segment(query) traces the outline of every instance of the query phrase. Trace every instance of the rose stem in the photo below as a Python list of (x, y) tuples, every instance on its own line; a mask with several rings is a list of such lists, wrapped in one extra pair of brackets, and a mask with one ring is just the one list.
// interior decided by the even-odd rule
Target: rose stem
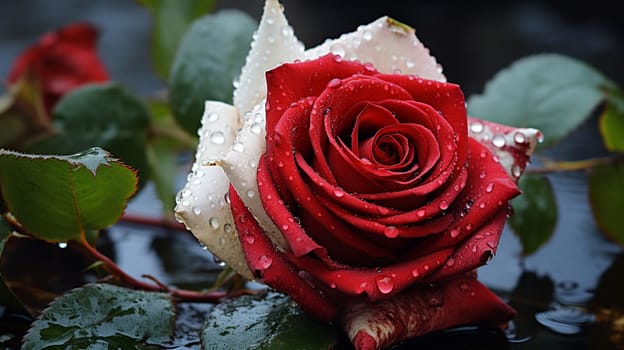
[(144, 282), (136, 279), (125, 272), (109, 258), (90, 245), (84, 236), (81, 242), (81, 244), (92, 256), (104, 264), (111, 274), (115, 276), (128, 285), (147, 291), (167, 292), (173, 296), (188, 301), (197, 301), (217, 303), (228, 294), (224, 291), (202, 292), (187, 290), (172, 288), (165, 285), (151, 276), (145, 276), (154, 282), (154, 284)]
[(145, 216), (133, 214), (124, 214), (119, 220), (130, 223), (150, 226), (155, 227), (159, 227), (173, 230), (182, 231), (187, 231), (184, 225), (180, 223), (174, 221), (168, 220), (161, 218)]
[(555, 172), (566, 172), (586, 170), (591, 169), (600, 165), (609, 164), (622, 159), (622, 155), (613, 155), (615, 156), (610, 156), (571, 161), (554, 161), (547, 158), (542, 159), (544, 165), (539, 167), (531, 167), (527, 169), (527, 173), (534, 174), (545, 174)]

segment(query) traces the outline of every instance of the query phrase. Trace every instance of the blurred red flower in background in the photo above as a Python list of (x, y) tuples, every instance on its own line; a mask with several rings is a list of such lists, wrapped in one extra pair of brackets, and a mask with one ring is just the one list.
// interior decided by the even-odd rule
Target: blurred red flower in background
[(86, 23), (75, 23), (45, 34), (40, 38), (36, 44), (26, 49), (16, 60), (8, 76), (8, 83), (14, 84), (26, 74), (26, 78), (34, 83), (40, 88), (46, 113), (49, 117), (53, 108), (56, 103), (63, 95), (80, 86), (87, 83), (108, 81), (108, 74), (103, 63), (98, 56), (96, 50), (96, 44), (98, 36), (98, 30), (93, 26)]

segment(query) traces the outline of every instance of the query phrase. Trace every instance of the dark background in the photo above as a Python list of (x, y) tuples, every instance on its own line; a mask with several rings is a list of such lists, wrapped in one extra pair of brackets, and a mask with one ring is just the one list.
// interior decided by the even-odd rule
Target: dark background
[[(368, 23), (383, 15), (388, 15), (415, 28), (418, 36), (442, 65), (449, 80), (461, 84), (467, 96), (482, 91), (483, 85), (493, 74), (518, 58), (534, 53), (553, 52), (565, 54), (588, 62), (619, 83), (624, 82), (624, 27), (616, 1), (599, 0), (589, 1), (455, 1), (447, 0), (409, 1), (387, 0), (383, 1), (327, 0), (284, 0), (286, 14), (300, 39), (309, 47), (356, 29), (358, 25)], [(113, 78), (121, 81), (142, 93), (149, 94), (161, 83), (151, 72), (149, 52), (150, 15), (134, 0), (28, 0), (18, 1), (0, 0), (0, 77), (5, 77), (16, 55), (44, 32), (74, 21), (85, 20), (96, 24), (101, 30), (100, 52)], [(260, 16), (263, 2), (259, 0), (222, 0), (217, 3), (219, 8), (239, 8), (256, 18)]]

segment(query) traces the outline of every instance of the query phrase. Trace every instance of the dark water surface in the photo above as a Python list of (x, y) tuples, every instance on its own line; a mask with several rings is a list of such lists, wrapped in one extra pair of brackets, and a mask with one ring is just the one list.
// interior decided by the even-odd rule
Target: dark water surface
[[(559, 52), (589, 62), (620, 84), (624, 84), (624, 31), (615, 2), (595, 1), (588, 5), (572, 2), (517, 1), (496, 3), (481, 2), (458, 5), (450, 1), (385, 1), (373, 8), (372, 1), (285, 1), (287, 14), (297, 34), (309, 46), (353, 29), (384, 14), (388, 14), (415, 27), (418, 35), (442, 64), (449, 80), (460, 83), (467, 95), (481, 91), (484, 83), (497, 71), (521, 56), (542, 52)], [(607, 336), (595, 323), (593, 313), (587, 311), (593, 307), (595, 295), (610, 296), (617, 290), (609, 275), (624, 276), (622, 249), (605, 240), (594, 223), (588, 203), (585, 173), (549, 174), (559, 206), (559, 220), (554, 238), (534, 255), (521, 259), (519, 241), (506, 229), (497, 255), (490, 264), (480, 270), (480, 278), (518, 309), (514, 335), (503, 335), (488, 327), (460, 328), (423, 339), (402, 348), (437, 346), (443, 348), (505, 349), (602, 349)], [(75, 21), (90, 21), (101, 29), (100, 53), (112, 77), (144, 97), (165, 87), (152, 72), (149, 56), (150, 15), (132, 0), (36, 0), (14, 1), (0, 0), (0, 76), (5, 78), (16, 55), (45, 31)], [(119, 225), (108, 232), (114, 242), (114, 255), (120, 265), (134, 277), (149, 274), (174, 285), (192, 287), (212, 284), (211, 270), (219, 267), (192, 237), (137, 226)], [(593, 118), (562, 143), (549, 150), (548, 155), (560, 159), (581, 159), (598, 156), (605, 153)], [(157, 216), (160, 210), (150, 185), (129, 206), (129, 212)], [(243, 8), (256, 18), (260, 15), (261, 1), (222, 1), (218, 6)], [(189, 349), (198, 346), (189, 339)], [(206, 276), (206, 281), (196, 277), (202, 274)]]

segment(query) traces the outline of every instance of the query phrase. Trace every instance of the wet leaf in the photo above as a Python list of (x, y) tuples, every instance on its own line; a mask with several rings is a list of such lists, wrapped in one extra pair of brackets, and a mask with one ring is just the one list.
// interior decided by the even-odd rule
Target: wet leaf
[(32, 325), (24, 339), (23, 350), (56, 348), (69, 349), (121, 349), (142, 348), (137, 345), (150, 344), (169, 341), (173, 335), (175, 321), (174, 308), (171, 298), (167, 294), (132, 290), (107, 284), (91, 284), (67, 293), (53, 302)]
[(170, 68), (172, 63), (181, 38), (189, 26), (192, 21), (198, 17), (207, 13), (214, 7), (215, 0), (138, 0), (152, 12), (153, 20), (151, 55), (157, 74), (164, 79), (168, 79)]
[(624, 153), (624, 94), (619, 90), (617, 91), (612, 91), (608, 94), (606, 107), (600, 117), (599, 125), (605, 146), (608, 150), (616, 152)]
[(215, 307), (207, 319), (206, 325), (201, 335), (202, 339), (203, 349), (219, 350), (250, 349), (258, 350), (263, 349), (297, 349), (301, 350), (312, 349), (330, 349), (336, 341), (336, 331), (329, 326), (319, 323), (307, 317), (296, 305), (291, 299), (281, 294), (270, 292), (251, 296), (245, 296), (225, 302)]
[(215, 100), (231, 103), (233, 92), (233, 80), (239, 75), (250, 47), (253, 32), (256, 28), (256, 23), (248, 14), (235, 10), (223, 10), (216, 13), (202, 17), (195, 21), (183, 37), (172, 67), (170, 80), (172, 109), (180, 125), (191, 134), (195, 134), (200, 125), (205, 100)]
[(604, 76), (590, 66), (571, 58), (555, 54), (542, 54), (531, 56), (518, 60), (509, 67), (501, 71), (486, 84), (484, 94), (472, 96), (468, 101), (468, 111), (471, 116), (517, 127), (530, 127), (539, 129), (544, 135), (544, 142), (539, 146), (544, 147), (552, 145), (582, 124), (605, 98), (601, 89), (611, 84)]
[(512, 199), (512, 206), (515, 211), (509, 221), (511, 227), (520, 240), (522, 247), (522, 254), (526, 256), (534, 253), (552, 237), (557, 222), (558, 212), (557, 205), (550, 182), (547, 177), (527, 174), (519, 181), (519, 186), (523, 193), (519, 197)]
[(64, 97), (56, 106), (54, 112), (54, 126), (57, 131), (56, 135), (33, 146), (32, 151), (36, 153), (47, 154), (70, 154), (79, 152), (92, 147), (100, 147), (106, 149), (116, 157), (138, 170), (141, 184), (145, 182), (149, 176), (149, 169), (146, 153), (146, 145), (148, 128), (150, 119), (148, 110), (140, 100), (124, 87), (114, 84), (100, 84), (82, 87), (73, 91)]
[(624, 208), (624, 162), (602, 165), (595, 168), (590, 172), (589, 179), (589, 197), (593, 215), (602, 232), (611, 239), (620, 244), (624, 244), (624, 216), (621, 209)]
[(0, 191), (3, 195), (7, 207), (19, 222), (28, 232), (41, 239), (49, 241), (59, 241), (78, 240), (89, 230), (98, 230), (112, 225), (121, 215), (129, 198), (136, 190), (137, 179), (132, 169), (112, 158), (109, 153), (99, 148), (93, 148), (84, 152), (68, 156), (43, 156), (18, 153), (0, 149)]

